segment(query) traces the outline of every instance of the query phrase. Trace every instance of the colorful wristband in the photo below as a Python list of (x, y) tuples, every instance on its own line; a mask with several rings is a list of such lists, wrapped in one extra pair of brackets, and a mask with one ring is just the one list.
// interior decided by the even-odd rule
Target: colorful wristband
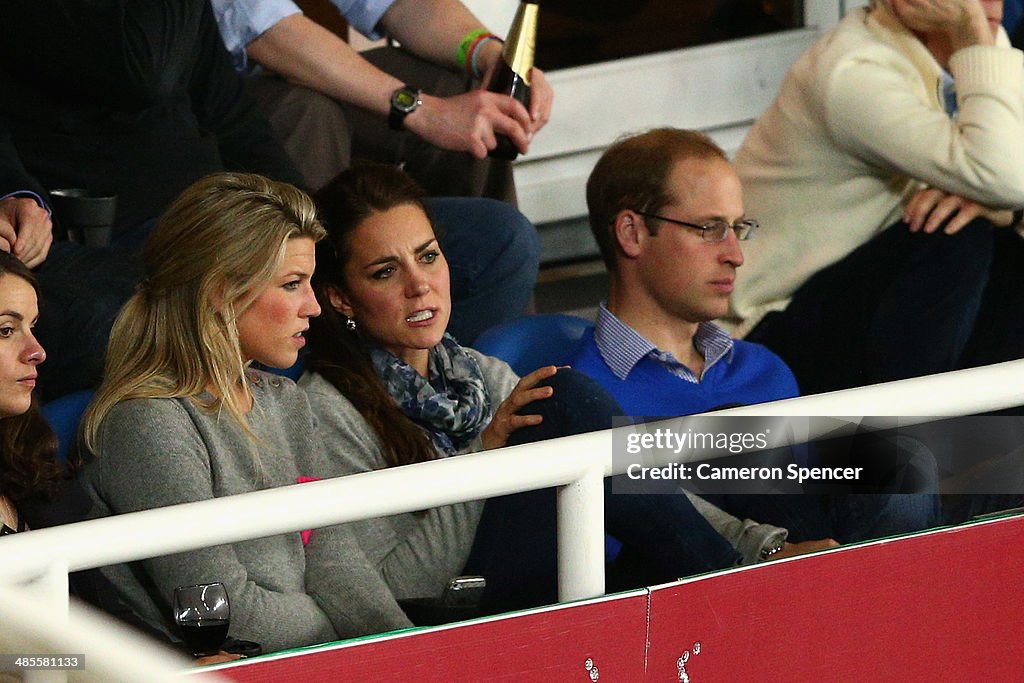
[(468, 69), (473, 77), (478, 80), (482, 78), (484, 74), (481, 71), (477, 62), (477, 57), (480, 52), (482, 47), (488, 42), (494, 40), (500, 42), (504, 42), (499, 38), (493, 34), (489, 34), (480, 38), (474, 45), (470, 53), (469, 65)]
[(474, 76), (474, 73), (470, 56), (474, 55), (481, 44), (492, 38), (498, 38), (490, 33), (486, 33), (477, 37), (471, 44), (467, 53), (467, 60), (465, 66), (468, 75)]
[(474, 44), (483, 36), (491, 34), (487, 29), (480, 28), (469, 32), (462, 40), (458, 49), (456, 59), (458, 66), (465, 68), (467, 65), (467, 58)]

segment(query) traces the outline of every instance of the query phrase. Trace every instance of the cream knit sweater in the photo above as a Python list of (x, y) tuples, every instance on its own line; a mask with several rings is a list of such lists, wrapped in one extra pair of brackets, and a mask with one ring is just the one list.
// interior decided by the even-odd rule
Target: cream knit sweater
[(726, 325), (739, 338), (747, 334), (768, 311), (785, 309), (794, 292), (813, 274), (838, 261), (900, 218), (904, 201), (926, 184), (996, 208), (1024, 207), (1024, 71), (1021, 51), (1011, 48), (1001, 28), (996, 46), (973, 46), (954, 53), (949, 66), (956, 83), (959, 114), (951, 121), (941, 101), (941, 68), (924, 45), (881, 4), (852, 13), (801, 56), (787, 74), (777, 98), (751, 130), (736, 156), (735, 166), (743, 185), (747, 215), (759, 219), (764, 227), (745, 247), (746, 262), (739, 275)]

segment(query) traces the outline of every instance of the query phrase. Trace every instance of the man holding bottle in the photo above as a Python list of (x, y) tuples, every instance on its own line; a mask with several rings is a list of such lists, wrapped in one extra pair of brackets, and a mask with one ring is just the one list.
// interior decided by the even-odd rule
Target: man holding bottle
[(332, 0), (353, 28), (373, 39), (386, 34), (402, 43), (402, 49), (387, 47), (360, 54), (339, 37), (304, 16), (291, 0), (212, 0), (221, 34), (239, 69), (245, 69), (251, 60), (269, 72), (250, 77), (249, 86), (312, 187), (319, 188), (347, 165), (351, 155), (400, 164), (434, 196), (484, 196), (515, 202), (510, 164), (485, 159), (499, 134), (509, 137), (521, 153), (526, 153), (533, 135), (544, 126), (550, 115), (553, 93), (541, 70), (532, 69), (533, 97), (529, 111), (514, 99), (479, 89), (465, 91), (468, 80), (482, 81), (501, 57), (502, 45), (459, 0)]

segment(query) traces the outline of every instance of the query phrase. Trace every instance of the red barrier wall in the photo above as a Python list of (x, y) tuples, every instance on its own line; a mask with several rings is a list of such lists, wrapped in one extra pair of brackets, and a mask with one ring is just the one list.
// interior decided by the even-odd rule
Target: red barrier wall
[(882, 542), (707, 576), (642, 592), (463, 625), (325, 647), (226, 667), (219, 672), (239, 682), (412, 680), (419, 681), (682, 681), (689, 683), (748, 681), (1024, 681), (1024, 517), (1015, 517)]

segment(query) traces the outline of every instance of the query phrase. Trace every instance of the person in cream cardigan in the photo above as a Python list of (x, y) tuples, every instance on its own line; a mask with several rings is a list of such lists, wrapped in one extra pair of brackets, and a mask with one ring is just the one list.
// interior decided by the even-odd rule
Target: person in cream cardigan
[(745, 277), (737, 282), (725, 323), (737, 336), (769, 346), (793, 369), (805, 394), (915, 376), (1024, 356), (1024, 324), (1018, 314), (1024, 245), (1018, 233), (1024, 197), (1024, 110), (1022, 58), (1001, 29), (1002, 0), (952, 0), (943, 4), (912, 0), (878, 0), (854, 12), (816, 43), (791, 68), (775, 101), (754, 125), (735, 158), (749, 213), (759, 218), (764, 228), (746, 249)]

